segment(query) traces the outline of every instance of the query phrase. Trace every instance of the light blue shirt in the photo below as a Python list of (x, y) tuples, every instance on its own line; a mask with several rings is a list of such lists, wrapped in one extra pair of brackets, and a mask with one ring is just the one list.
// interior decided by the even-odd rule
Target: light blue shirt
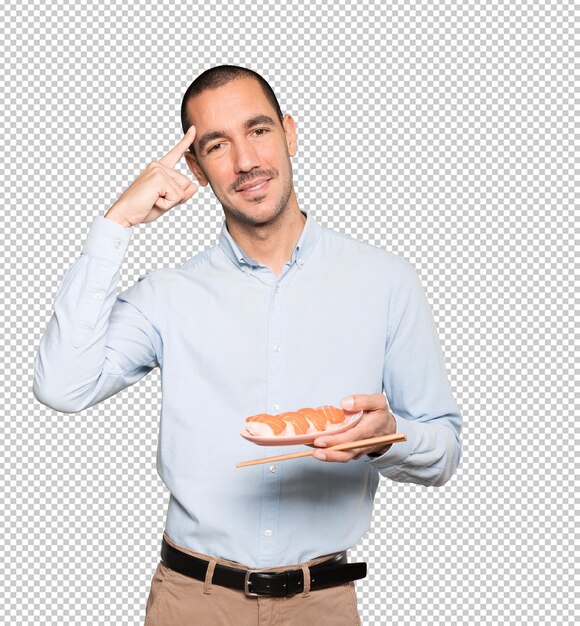
[[(379, 474), (396, 481), (440, 486), (450, 478), (461, 459), (461, 414), (451, 392), (433, 317), (416, 271), (406, 259), (322, 226), (303, 210), (307, 219), (291, 256), (279, 276), (250, 257), (232, 239), (224, 222), (218, 243), (176, 268), (155, 270), (118, 295), (119, 270), (133, 231), (101, 216), (95, 219), (81, 254), (65, 274), (54, 301), (54, 311), (36, 354), (33, 390), (38, 401), (64, 413), (82, 411), (138, 381), (155, 367), (161, 368), (162, 400), (157, 458), (158, 473), (171, 493), (165, 530), (174, 543), (191, 550), (257, 567), (285, 566), (353, 547), (369, 529)], [(328, 404), (339, 406), (341, 398), (353, 394), (371, 394), (385, 392), (400, 432), (406, 433), (407, 442), (394, 444), (382, 457), (366, 457), (343, 464), (307, 458), (236, 469), (239, 461), (296, 451), (293, 446), (259, 447), (240, 436), (247, 416), (263, 412), (275, 413)]]

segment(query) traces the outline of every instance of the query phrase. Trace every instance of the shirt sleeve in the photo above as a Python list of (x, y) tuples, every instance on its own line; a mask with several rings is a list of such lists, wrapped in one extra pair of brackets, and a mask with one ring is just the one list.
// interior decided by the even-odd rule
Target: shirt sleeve
[(33, 393), (36, 399), (53, 409), (66, 413), (78, 412), (107, 398), (137, 381), (159, 364), (161, 341), (155, 325), (146, 312), (154, 301), (151, 281), (144, 280), (122, 294), (116, 295), (120, 274), (119, 270), (133, 231), (100, 215), (93, 223), (80, 256), (67, 270), (56, 293), (53, 312), (39, 346), (34, 363)]
[(367, 461), (376, 467), (382, 475), (398, 482), (408, 482), (434, 486), (444, 485), (454, 473), (462, 456), (462, 443), (461, 439), (462, 417), (458, 406), (451, 392), (441, 347), (430, 307), (416, 271), (406, 259), (398, 256), (399, 268), (389, 316), (388, 339), (385, 354), (383, 384), (388, 401), (397, 423), (397, 432), (406, 433), (406, 442), (392, 444), (386, 453)]

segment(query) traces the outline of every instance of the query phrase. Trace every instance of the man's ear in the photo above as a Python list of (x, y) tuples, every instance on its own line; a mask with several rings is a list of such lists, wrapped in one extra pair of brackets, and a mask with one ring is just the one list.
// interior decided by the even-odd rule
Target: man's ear
[(297, 151), (296, 125), (294, 120), (290, 114), (284, 115), (282, 124), (285, 132), (288, 151), (290, 156), (296, 156)]
[(207, 186), (208, 180), (203, 173), (202, 169), (200, 167), (194, 154), (188, 150), (184, 153), (184, 157), (188, 166), (190, 170), (195, 176), (201, 186)]

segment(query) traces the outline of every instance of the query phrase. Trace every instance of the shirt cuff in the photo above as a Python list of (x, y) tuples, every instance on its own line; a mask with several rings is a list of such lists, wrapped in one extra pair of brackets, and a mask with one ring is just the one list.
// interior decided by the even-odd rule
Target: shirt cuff
[(401, 464), (410, 455), (416, 444), (416, 439), (418, 435), (417, 430), (420, 426), (413, 420), (408, 420), (395, 414), (396, 426), (396, 433), (403, 433), (407, 436), (407, 441), (393, 443), (387, 452), (380, 456), (368, 459), (368, 462), (378, 469), (384, 469)]
[(93, 222), (86, 240), (83, 246), (82, 253), (109, 261), (114, 264), (120, 266), (122, 262), (130, 240), (134, 231), (133, 227), (124, 227), (120, 224), (103, 216), (97, 216)]

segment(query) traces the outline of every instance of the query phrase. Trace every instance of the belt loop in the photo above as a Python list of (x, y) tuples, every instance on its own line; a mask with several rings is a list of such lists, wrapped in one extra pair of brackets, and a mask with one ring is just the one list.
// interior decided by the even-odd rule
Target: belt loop
[(302, 564), (301, 567), (303, 574), (304, 583), (304, 587), (302, 597), (309, 597), (310, 593), (311, 580), (310, 579), (310, 570), (308, 564)]
[(211, 587), (213, 575), (217, 563), (217, 559), (211, 559), (208, 564), (208, 567), (206, 572), (204, 584), (203, 589), (203, 593), (206, 594), (211, 595)]

